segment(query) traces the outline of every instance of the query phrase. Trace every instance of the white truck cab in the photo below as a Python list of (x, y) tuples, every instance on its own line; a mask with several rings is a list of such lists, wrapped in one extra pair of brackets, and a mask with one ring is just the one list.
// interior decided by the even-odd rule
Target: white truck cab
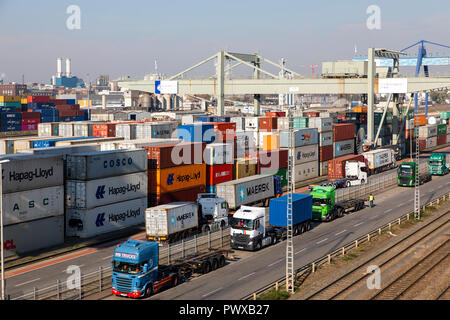
[(368, 182), (368, 172), (367, 174), (368, 169), (365, 163), (364, 162), (356, 161), (347, 161), (345, 167), (346, 178), (349, 179), (350, 185), (352, 186), (364, 184)]
[(220, 228), (224, 228), (229, 225), (228, 210), (228, 206), (226, 201), (222, 198), (218, 197), (213, 193), (200, 193), (197, 197), (197, 202), (199, 209), (199, 214), (201, 214), (203, 224), (202, 229), (203, 232), (217, 230)]

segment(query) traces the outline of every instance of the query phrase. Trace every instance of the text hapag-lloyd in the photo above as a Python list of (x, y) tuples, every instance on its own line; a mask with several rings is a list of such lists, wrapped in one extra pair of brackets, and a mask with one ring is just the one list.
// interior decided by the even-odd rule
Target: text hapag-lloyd
[(128, 192), (138, 192), (136, 191), (140, 190), (140, 182), (137, 184), (129, 184), (119, 187), (110, 187), (109, 190), (109, 194), (111, 195), (125, 194)]
[(15, 181), (22, 182), (22, 180), (32, 181), (36, 178), (42, 178), (46, 179), (52, 176), (53, 176), (53, 166), (48, 169), (38, 168), (37, 168), (33, 171), (20, 172), (12, 171), (9, 174), (9, 181)]
[(135, 210), (130, 209), (125, 212), (118, 214), (111, 214), (108, 216), (109, 222), (115, 222), (120, 221), (118, 220), (124, 221), (128, 218), (135, 218), (140, 215), (140, 208), (139, 208)]

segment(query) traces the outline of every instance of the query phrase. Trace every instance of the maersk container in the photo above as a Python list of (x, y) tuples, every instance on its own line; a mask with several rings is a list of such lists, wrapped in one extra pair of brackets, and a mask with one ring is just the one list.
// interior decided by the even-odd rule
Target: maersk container
[(62, 137), (72, 137), (74, 136), (74, 132), (73, 123), (71, 122), (67, 122), (65, 123), (60, 121), (58, 131), (58, 135)]
[(2, 164), (3, 193), (9, 193), (61, 185), (63, 185), (64, 177), (64, 165), (62, 156), (42, 156), (19, 154), (12, 155), (4, 155), (0, 157), (0, 160), (10, 160), (10, 161)]
[(25, 191), (4, 194), (2, 201), (4, 225), (14, 224), (52, 216), (63, 215), (64, 213), (64, 186), (57, 186), (55, 187), (43, 188)]
[[(307, 128), (303, 129), (294, 130), (294, 134), (293, 147), (298, 147), (306, 145), (311, 145), (318, 144), (318, 132), (316, 128)], [(280, 148), (289, 148), (289, 137), (290, 131), (280, 131)]]
[(16, 255), (21, 255), (38, 250), (45, 249), (60, 245), (64, 243), (64, 215), (60, 215), (58, 216), (50, 217), (11, 225), (4, 227), (4, 242), (5, 256), (8, 257)]
[(174, 203), (165, 204), (154, 207), (147, 208), (145, 212), (145, 221), (147, 237), (157, 237), (159, 238), (164, 237), (168, 239), (170, 235), (180, 232), (196, 228), (198, 227), (198, 205), (194, 202), (176, 202)]
[(308, 162), (314, 161), (318, 161), (319, 152), (318, 147), (318, 145), (308, 145), (306, 146), (298, 147), (294, 149), (294, 163), (295, 165)]
[(38, 136), (41, 137), (58, 136), (59, 134), (59, 123), (55, 122), (49, 122), (47, 123), (39, 123), (38, 126)]
[[(312, 219), (312, 196), (310, 195), (294, 193), (292, 196), (292, 224), (295, 225), (305, 222)], [(269, 225), (276, 227), (287, 227), (287, 210), (288, 196), (282, 196), (282, 197), (271, 199), (269, 203)]]
[(230, 209), (236, 209), (240, 206), (249, 204), (273, 197), (275, 196), (274, 179), (273, 174), (261, 174), (227, 182), (216, 185), (216, 195), (225, 199), (228, 204)]
[(67, 179), (78, 180), (90, 180), (145, 171), (147, 170), (147, 154), (146, 150), (140, 149), (138, 150), (130, 150), (110, 151), (86, 153), (68, 155), (66, 162), (66, 172), (65, 176)]
[(206, 145), (204, 153), (204, 162), (208, 165), (234, 164), (233, 163), (233, 158), (234, 160), (233, 151), (233, 143), (213, 143)]
[(88, 209), (66, 209), (66, 236), (73, 236), (83, 238), (90, 238), (105, 233), (117, 231), (125, 228), (144, 224), (145, 220), (145, 210), (147, 206), (147, 197), (136, 199)]
[(137, 173), (87, 181), (70, 180), (66, 180), (65, 204), (67, 208), (90, 209), (99, 206), (145, 197), (147, 196), (147, 183), (148, 179), (147, 172)]
[(372, 169), (377, 169), (388, 165), (392, 165), (395, 163), (395, 159), (393, 150), (389, 149), (376, 149), (378, 150), (374, 150), (362, 153), (362, 154), (367, 161), (369, 169), (374, 170)]
[(296, 182), (304, 181), (306, 180), (318, 177), (319, 175), (319, 168), (318, 161), (313, 161), (312, 162), (302, 163), (304, 164), (295, 165), (294, 170), (295, 183)]
[(136, 123), (118, 123), (116, 126), (116, 137), (122, 137), (126, 140), (132, 140), (136, 139)]
[(335, 158), (350, 154), (354, 154), (354, 150), (355, 150), (354, 146), (355, 144), (353, 139), (349, 139), (351, 140), (338, 141), (334, 142), (333, 145), (333, 157)]

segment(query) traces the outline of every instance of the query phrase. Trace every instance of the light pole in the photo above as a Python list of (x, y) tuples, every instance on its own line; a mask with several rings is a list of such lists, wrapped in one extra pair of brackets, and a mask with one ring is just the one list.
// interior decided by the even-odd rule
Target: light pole
[[(3, 177), (0, 185), (0, 237), (1, 259), (1, 284), (2, 288), (1, 295), (1, 300), (5, 300), (5, 287), (4, 266), (4, 242), (3, 221), (3, 209), (2, 205), (3, 191)], [(2, 165), (3, 163), (7, 163), (11, 160), (3, 160), (1, 161), (0, 162), (0, 172), (3, 176)]]

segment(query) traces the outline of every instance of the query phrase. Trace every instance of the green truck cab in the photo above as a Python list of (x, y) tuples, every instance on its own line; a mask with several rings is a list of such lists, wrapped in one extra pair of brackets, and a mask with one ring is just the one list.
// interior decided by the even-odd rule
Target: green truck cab
[[(415, 185), (416, 165), (417, 167), (416, 162), (404, 162), (399, 165), (397, 172), (398, 178), (398, 186), (401, 186), (412, 187)], [(422, 184), (431, 180), (431, 175), (428, 173), (423, 173), (419, 175), (419, 184)]]
[(449, 167), (447, 164), (447, 154), (445, 153), (432, 153), (428, 161), (429, 174), (432, 175), (445, 175), (450, 172), (449, 171)]
[(312, 203), (312, 216), (313, 220), (318, 220), (323, 221), (328, 220), (330, 213), (334, 210), (335, 204), (335, 189), (336, 188), (332, 187), (314, 186), (310, 194), (313, 198)]

